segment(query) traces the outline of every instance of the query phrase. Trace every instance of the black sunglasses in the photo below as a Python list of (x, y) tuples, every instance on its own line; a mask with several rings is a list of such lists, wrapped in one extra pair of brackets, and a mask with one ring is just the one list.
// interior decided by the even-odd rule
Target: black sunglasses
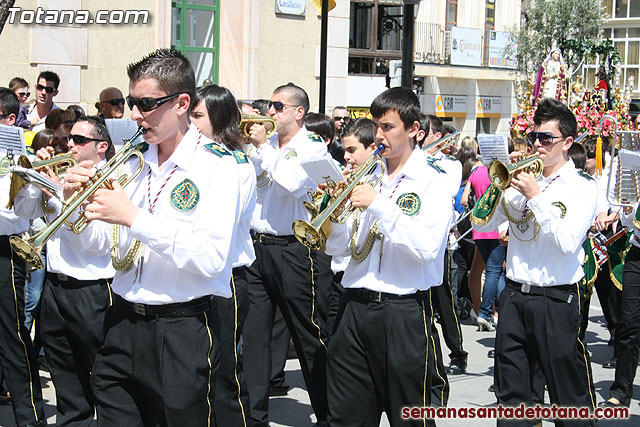
[(72, 141), (73, 139), (73, 143), (79, 145), (83, 145), (91, 141), (98, 142), (102, 142), (102, 141), (106, 142), (106, 140), (102, 139), (85, 137), (85, 136), (73, 134), (69, 134), (67, 138), (68, 141)]
[(21, 97), (29, 97), (31, 95), (30, 92), (18, 92), (18, 95)]
[(121, 104), (124, 105), (125, 101), (125, 99), (123, 98), (118, 98), (114, 99), (103, 101), (104, 103), (108, 103), (113, 106), (117, 106)]
[(289, 105), (284, 103), (280, 101), (269, 101), (268, 104), (268, 108), (274, 107), (273, 108), (277, 111), (281, 111), (285, 109), (283, 108), (290, 107), (297, 107), (297, 105)]
[(52, 87), (44, 86), (37, 84), (36, 87), (37, 91), (41, 91), (44, 90), (48, 93), (46, 94), (52, 94), (56, 89)]
[(159, 107), (163, 104), (179, 96), (180, 92), (176, 94), (168, 95), (163, 97), (155, 98), (132, 98), (131, 96), (127, 96), (126, 99), (128, 107), (132, 110), (135, 105), (141, 112), (148, 112), (153, 110)]
[(333, 120), (337, 122), (338, 121), (349, 121), (350, 119), (350, 117), (348, 116), (335, 116), (337, 117), (333, 117)]
[(527, 141), (532, 145), (538, 140), (542, 146), (546, 146), (552, 144), (554, 141), (554, 139), (562, 140), (564, 138), (561, 136), (554, 136), (548, 132), (530, 132), (526, 137)]

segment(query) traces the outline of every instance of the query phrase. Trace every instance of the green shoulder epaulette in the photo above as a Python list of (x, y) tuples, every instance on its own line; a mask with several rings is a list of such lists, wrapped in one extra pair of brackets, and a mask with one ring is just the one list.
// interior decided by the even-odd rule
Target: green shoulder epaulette
[(447, 158), (451, 160), (455, 161), (459, 160), (454, 156), (450, 155), (446, 155)]
[(446, 173), (446, 171), (437, 164), (437, 160), (435, 158), (428, 156), (426, 159), (427, 163), (440, 173)]
[(474, 224), (479, 225), (483, 225), (487, 224), (493, 215), (498, 204), (498, 200), (500, 199), (501, 191), (495, 186), (491, 184), (482, 196), (476, 203), (472, 212), (470, 220)]
[(578, 174), (584, 178), (589, 179), (587, 180), (595, 181), (595, 180), (592, 176), (587, 173), (583, 171), (579, 170), (578, 173)]
[(323, 142), (323, 139), (316, 133), (310, 133), (309, 136), (310, 139), (315, 142)]
[(145, 153), (149, 148), (149, 144), (145, 142), (143, 142), (139, 144), (141, 153)]
[(204, 148), (220, 157), (227, 155), (232, 155), (232, 153), (223, 146), (220, 144), (216, 142), (212, 142), (203, 146)]
[(36, 153), (32, 146), (26, 146), (26, 150), (29, 155), (35, 155)]
[(238, 164), (244, 164), (248, 163), (248, 158), (245, 152), (241, 150), (236, 150), (232, 152)]

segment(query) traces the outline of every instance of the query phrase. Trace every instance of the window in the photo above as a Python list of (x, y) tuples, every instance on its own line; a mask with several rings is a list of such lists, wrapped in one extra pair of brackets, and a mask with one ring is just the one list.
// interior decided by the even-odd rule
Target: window
[(640, 17), (640, 0), (603, 0), (602, 4), (608, 17), (616, 19), (632, 18), (636, 17)]
[[(621, 60), (620, 67), (619, 85), (621, 90), (625, 88), (629, 83), (632, 77), (634, 81), (634, 92), (638, 91), (640, 68), (640, 28), (639, 27), (604, 28), (603, 38), (612, 38), (616, 49), (620, 55)], [(602, 55), (598, 55), (595, 61), (587, 61), (584, 68), (585, 84), (586, 88), (593, 88), (596, 83), (596, 73), (603, 60)], [(606, 70), (609, 74), (609, 82), (611, 87), (615, 87), (617, 79), (615, 75), (611, 75), (614, 70)]]
[(219, 0), (178, 0), (172, 2), (172, 47), (184, 53), (190, 61), (194, 69), (197, 85), (201, 85), (206, 79), (216, 84), (218, 80), (219, 44)]
[(362, 0), (350, 2), (350, 34), (349, 47), (350, 45), (348, 72), (353, 74), (386, 75), (389, 70), (389, 59), (401, 59), (402, 37), (402, 0)]
[(457, 25), (457, 16), (458, 0), (447, 0), (446, 5), (446, 16), (445, 18), (447, 31), (451, 30), (451, 27)]

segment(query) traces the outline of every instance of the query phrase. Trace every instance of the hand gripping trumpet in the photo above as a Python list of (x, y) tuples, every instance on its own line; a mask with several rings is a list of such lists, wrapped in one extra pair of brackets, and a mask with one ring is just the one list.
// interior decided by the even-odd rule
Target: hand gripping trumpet
[(322, 211), (318, 213), (308, 222), (301, 220), (294, 221), (292, 228), (295, 236), (299, 242), (308, 247), (315, 250), (319, 250), (325, 246), (327, 237), (323, 229), (324, 224), (329, 220), (342, 223), (356, 210), (350, 206), (346, 206), (339, 213), (338, 210), (346, 199), (350, 196), (354, 188), (361, 183), (366, 183), (375, 187), (381, 180), (383, 174), (376, 180), (369, 180), (379, 164), (384, 172), (384, 164), (378, 156), (385, 148), (381, 143), (375, 152), (369, 158), (369, 159), (354, 171), (347, 181), (344, 187), (340, 189), (336, 192)]
[(270, 117), (259, 115), (254, 115), (242, 114), (241, 122), (240, 122), (239, 126), (244, 135), (248, 137), (250, 136), (250, 128), (255, 124), (261, 124), (265, 126), (266, 133), (266, 137), (269, 138), (276, 133), (277, 127), (275, 120)]
[(430, 144), (423, 146), (422, 150), (428, 154), (433, 155), (438, 152), (446, 150), (450, 148), (454, 145), (456, 145), (461, 135), (460, 131), (457, 131), (443, 137), (436, 141)]
[(123, 188), (136, 177), (142, 170), (144, 166), (144, 160), (141, 151), (143, 144), (132, 144), (136, 139), (147, 131), (143, 127), (139, 127), (137, 131), (113, 157), (101, 168), (97, 170), (94, 176), (78, 191), (64, 203), (61, 213), (43, 229), (32, 237), (25, 239), (15, 236), (10, 237), (10, 245), (17, 254), (36, 269), (44, 268), (40, 256), (40, 254), (45, 244), (63, 224), (70, 225), (73, 232), (79, 234), (85, 229), (89, 222), (83, 215), (74, 223), (69, 223), (68, 218), (94, 194), (100, 188), (114, 189), (108, 178), (118, 171), (119, 167), (133, 156), (137, 157), (139, 161), (138, 167), (131, 176), (123, 175), (117, 179)]
[(515, 174), (521, 172), (532, 172), (535, 178), (539, 177), (543, 170), (543, 163), (538, 153), (525, 157), (512, 164), (508, 165), (498, 160), (493, 160), (488, 167), (488, 175), (492, 184), (500, 190), (503, 191), (511, 185), (511, 181)]

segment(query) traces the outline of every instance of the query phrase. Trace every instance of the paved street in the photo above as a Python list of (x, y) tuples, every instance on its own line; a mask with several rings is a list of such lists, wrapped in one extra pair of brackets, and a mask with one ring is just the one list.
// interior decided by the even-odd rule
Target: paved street
[[(494, 333), (477, 331), (473, 325), (462, 325), (465, 342), (465, 348), (470, 354), (467, 374), (450, 378), (451, 388), (449, 407), (487, 407), (495, 404), (495, 396), (486, 390), (492, 384), (493, 361), (487, 357), (487, 353), (494, 345)], [(314, 420), (297, 361), (289, 360), (287, 364), (286, 381), (293, 387), (288, 396), (271, 398), (270, 405), (272, 426), (287, 426), (298, 427), (311, 426)], [(588, 348), (592, 355), (593, 372), (598, 401), (608, 398), (608, 389), (613, 380), (614, 370), (602, 369), (602, 363), (611, 357), (614, 348), (607, 346), (608, 334), (604, 325), (604, 318), (595, 294), (590, 311), (590, 321), (586, 338)], [(607, 421), (598, 424), (608, 426), (640, 426), (640, 382), (636, 376), (633, 400), (630, 407), (631, 418), (627, 421)], [(41, 371), (46, 405), (46, 411), (50, 425), (55, 425), (55, 398), (53, 386), (46, 372)], [(451, 427), (463, 425), (484, 426), (495, 426), (495, 420), (454, 420), (438, 420), (438, 426)], [(0, 406), (0, 427), (15, 427), (10, 406)], [(388, 421), (383, 417), (382, 426), (389, 426)], [(545, 427), (553, 424), (545, 422)]]

